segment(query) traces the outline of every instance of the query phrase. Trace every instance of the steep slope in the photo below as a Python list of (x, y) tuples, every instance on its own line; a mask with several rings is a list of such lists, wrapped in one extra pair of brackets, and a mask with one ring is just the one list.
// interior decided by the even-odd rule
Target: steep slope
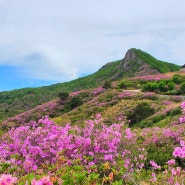
[(63, 91), (70, 91), (68, 92), (78, 91), (84, 89), (89, 89), (97, 87), (102, 85), (107, 80), (113, 81), (123, 77), (142, 76), (142, 75), (155, 74), (162, 72), (166, 72), (179, 70), (181, 68), (174, 64), (169, 63), (160, 61), (156, 59), (150, 55), (140, 50), (134, 49), (129, 49), (124, 58), (124, 59), (113, 62), (108, 63), (105, 65), (95, 73), (91, 75), (84, 77), (68, 82), (60, 83), (49, 86), (42, 87), (38, 88), (27, 88), (5, 92), (0, 92), (0, 122), (8, 118), (29, 110), (37, 106), (47, 102), (56, 98), (59, 93)]

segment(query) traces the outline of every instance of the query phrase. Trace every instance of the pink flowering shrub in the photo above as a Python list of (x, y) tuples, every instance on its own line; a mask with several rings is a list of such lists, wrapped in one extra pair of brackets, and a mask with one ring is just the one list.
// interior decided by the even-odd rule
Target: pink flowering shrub
[(155, 161), (150, 161), (150, 165), (151, 165), (153, 169), (160, 169), (161, 167), (161, 166), (156, 164)]
[(158, 98), (154, 92), (144, 92), (141, 97), (141, 99), (148, 99), (153, 100), (157, 100)]
[(0, 177), (0, 185), (12, 185), (16, 183), (17, 182), (17, 178), (12, 176), (12, 175), (9, 174), (5, 175), (7, 174), (2, 174)]
[(132, 98), (136, 95), (132, 92), (130, 92), (126, 91), (126, 92), (119, 93), (118, 96), (119, 99), (128, 98)]
[[(97, 114), (94, 120), (89, 120), (85, 122), (83, 127), (69, 125), (61, 126), (57, 125), (47, 117), (45, 117), (37, 122), (31, 122), (23, 126), (13, 128), (3, 135), (0, 141), (0, 168), (2, 175), (0, 175), (0, 185), (14, 184), (19, 183), (24, 185), (27, 180), (27, 184), (36, 185), (71, 184), (119, 184), (146, 184), (167, 184), (171, 185), (184, 184), (185, 174), (184, 168), (185, 150), (185, 123), (171, 126), (168, 128), (159, 128), (157, 127), (151, 128), (132, 130), (125, 124), (120, 116), (118, 122), (111, 125), (106, 125), (103, 121), (101, 114)], [(185, 110), (185, 102), (180, 107)]]
[(73, 97), (78, 95), (82, 93), (89, 92), (86, 90), (80, 90), (78, 91), (77, 91), (70, 93), (70, 97)]
[(106, 90), (102, 87), (99, 87), (95, 89), (94, 88), (93, 95), (97, 95), (105, 91)]
[(58, 103), (54, 101), (51, 101), (38, 106), (35, 108), (29, 110), (23, 113), (17, 115), (17, 116), (10, 118), (6, 121), (5, 121), (1, 124), (6, 127), (9, 127), (9, 124), (12, 123), (14, 124), (12, 125), (10, 125), (10, 127), (22, 125), (27, 123), (29, 119), (30, 120), (33, 120), (41, 118), (44, 115), (50, 115), (48, 116), (54, 115), (57, 111), (58, 107)]
[(31, 185), (52, 185), (54, 184), (50, 181), (50, 177), (49, 176), (45, 176), (45, 177), (40, 178), (42, 179), (37, 180), (33, 179), (31, 182)]
[[(54, 122), (50, 121), (48, 117), (39, 120), (38, 123), (32, 122), (31, 126), (21, 126), (17, 128), (13, 128), (6, 134), (2, 138), (0, 145), (0, 159), (4, 159), (10, 163), (12, 163), (11, 156), (17, 155), (19, 158), (18, 160), (14, 160), (13, 164), (17, 165), (22, 166), (26, 172), (35, 171), (44, 164), (55, 163), (61, 154), (65, 156), (70, 164), (76, 159), (80, 160), (83, 164), (87, 164), (92, 162), (95, 164), (100, 164), (105, 161), (109, 161), (114, 162), (121, 155), (121, 151), (123, 151), (127, 148), (129, 148), (136, 151), (135, 155), (139, 155), (143, 151), (139, 152), (137, 150), (137, 146), (132, 146), (136, 141), (136, 137), (129, 128), (124, 131), (122, 128), (124, 126), (121, 124), (112, 124), (110, 127), (102, 123), (101, 115), (99, 113), (95, 120), (88, 120), (84, 128), (77, 127), (72, 127), (68, 124), (63, 127), (55, 125)], [(137, 161), (132, 163), (131, 169), (136, 165)], [(131, 150), (129, 154), (132, 154)], [(129, 157), (131, 161), (131, 156), (129, 156)]]
[(162, 74), (159, 74), (155, 75), (151, 75), (136, 77), (132, 79), (136, 80), (151, 81), (159, 81), (163, 79), (168, 79), (170, 78), (166, 75)]
[(182, 159), (185, 159), (185, 141), (183, 140), (181, 140), (180, 143), (180, 147), (176, 147), (174, 150), (173, 155), (176, 157), (178, 157)]

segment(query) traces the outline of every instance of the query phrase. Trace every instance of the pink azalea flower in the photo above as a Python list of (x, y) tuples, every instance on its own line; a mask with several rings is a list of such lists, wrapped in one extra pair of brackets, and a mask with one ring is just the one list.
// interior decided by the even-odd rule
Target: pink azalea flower
[(31, 185), (52, 185), (54, 184), (50, 181), (50, 177), (49, 176), (45, 176), (45, 177), (40, 178), (42, 179), (37, 180), (33, 179), (31, 183)]
[(0, 185), (12, 185), (16, 183), (17, 179), (18, 178), (11, 176), (13, 175), (7, 174), (8, 175), (4, 174), (0, 176)]

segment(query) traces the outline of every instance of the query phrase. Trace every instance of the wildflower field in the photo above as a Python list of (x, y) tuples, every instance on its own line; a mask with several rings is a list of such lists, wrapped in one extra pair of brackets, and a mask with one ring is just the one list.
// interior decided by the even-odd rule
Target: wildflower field
[[(26, 185), (58, 185), (74, 185), (78, 184), (85, 185), (103, 185), (107, 184), (116, 185), (129, 184), (127, 185), (138, 184), (164, 184), (183, 185), (185, 181), (185, 117), (181, 116), (178, 124), (175, 124), (168, 128), (160, 128), (156, 127), (141, 129), (129, 129), (128, 122), (120, 119), (115, 123), (107, 126), (99, 113), (94, 118), (84, 122), (83, 126), (71, 126), (69, 123), (64, 126), (60, 126), (56, 124), (46, 116), (37, 122), (30, 122), (26, 125), (15, 128), (11, 128), (7, 133), (2, 134), (0, 141), (0, 185), (11, 185), (15, 184)], [(181, 105), (182, 112), (185, 112), (185, 101)]]

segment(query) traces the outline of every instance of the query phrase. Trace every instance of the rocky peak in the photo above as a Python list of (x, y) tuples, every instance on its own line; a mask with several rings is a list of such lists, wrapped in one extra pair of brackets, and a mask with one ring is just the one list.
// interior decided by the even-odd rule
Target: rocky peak
[(129, 49), (126, 53), (124, 58), (120, 65), (121, 65), (121, 67), (125, 70), (127, 70), (129, 68), (130, 64), (131, 61), (137, 63), (141, 64), (142, 61), (140, 59), (139, 61), (135, 51), (137, 49), (131, 48), (133, 49)]
[(126, 52), (124, 59), (123, 59), (125, 63), (130, 62), (128, 61), (135, 60), (136, 59), (136, 55), (135, 50), (134, 48), (130, 49)]
[(154, 68), (145, 61), (140, 57), (138, 56), (137, 52), (138, 50), (134, 48), (131, 48), (133, 49), (129, 49), (126, 53), (125, 56), (119, 66), (120, 70), (121, 68), (121, 72), (118, 76), (118, 77), (125, 76), (141, 76), (145, 75), (158, 74), (159, 72), (158, 70)]

